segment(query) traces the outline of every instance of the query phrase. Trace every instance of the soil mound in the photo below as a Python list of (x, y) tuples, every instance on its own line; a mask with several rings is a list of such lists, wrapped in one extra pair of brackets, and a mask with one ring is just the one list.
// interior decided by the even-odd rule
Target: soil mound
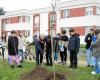
[[(37, 67), (35, 68), (31, 71), (22, 75), (21, 76), (20, 80), (54, 80), (53, 77), (54, 79), (53, 73), (48, 72), (48, 70), (42, 67)], [(55, 73), (56, 80), (66, 80), (66, 75), (65, 74)]]

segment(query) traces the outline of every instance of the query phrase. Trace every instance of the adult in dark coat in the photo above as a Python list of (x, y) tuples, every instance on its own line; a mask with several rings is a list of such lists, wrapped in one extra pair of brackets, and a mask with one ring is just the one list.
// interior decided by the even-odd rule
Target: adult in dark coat
[(43, 59), (44, 49), (45, 39), (45, 35), (41, 34), (43, 35), (40, 35), (38, 39), (37, 35), (35, 38), (34, 36), (34, 41), (36, 54), (36, 62), (37, 66), (42, 64), (43, 63)]
[(46, 65), (48, 65), (52, 66), (53, 65), (52, 60), (52, 50), (51, 39), (51, 35), (48, 35), (46, 41), (46, 63), (47, 61)]
[(68, 49), (70, 52), (70, 68), (77, 68), (77, 55), (79, 51), (80, 45), (80, 39), (78, 35), (76, 34), (74, 29), (70, 29), (69, 31), (70, 35), (69, 44), (68, 45)]

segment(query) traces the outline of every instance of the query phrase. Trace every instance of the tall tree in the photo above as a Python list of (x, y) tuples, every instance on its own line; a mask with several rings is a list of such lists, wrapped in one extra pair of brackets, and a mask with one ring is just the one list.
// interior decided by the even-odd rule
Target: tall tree
[(5, 15), (5, 12), (2, 6), (0, 9), (0, 15)]

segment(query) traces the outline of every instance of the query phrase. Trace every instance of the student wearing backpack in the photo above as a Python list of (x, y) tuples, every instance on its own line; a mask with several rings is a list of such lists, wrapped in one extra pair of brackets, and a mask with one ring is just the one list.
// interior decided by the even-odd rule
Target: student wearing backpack
[(60, 63), (64, 65), (66, 64), (67, 58), (67, 48), (68, 42), (68, 38), (66, 34), (66, 30), (63, 30), (62, 32), (62, 36), (60, 38), (59, 44), (60, 48), (60, 52), (61, 62)]

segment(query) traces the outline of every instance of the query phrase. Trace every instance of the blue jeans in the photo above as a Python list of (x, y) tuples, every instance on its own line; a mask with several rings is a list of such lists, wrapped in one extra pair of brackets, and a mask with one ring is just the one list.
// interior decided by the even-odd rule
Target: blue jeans
[(2, 47), (2, 51), (3, 61), (4, 59), (4, 55), (5, 49), (6, 48)]
[(92, 56), (91, 59), (91, 65), (95, 66), (94, 56)]
[(57, 61), (58, 59), (58, 53), (56, 52), (54, 52), (54, 60)]
[(87, 61), (87, 65), (92, 65), (92, 50), (91, 52), (90, 48), (86, 50), (86, 55)]
[(21, 50), (18, 50), (18, 57), (21, 57), (21, 60), (23, 60), (25, 56), (23, 50), (19, 49)]
[(98, 57), (94, 57), (95, 67), (94, 65), (94, 70), (98, 75), (100, 72), (99, 62), (99, 58)]

